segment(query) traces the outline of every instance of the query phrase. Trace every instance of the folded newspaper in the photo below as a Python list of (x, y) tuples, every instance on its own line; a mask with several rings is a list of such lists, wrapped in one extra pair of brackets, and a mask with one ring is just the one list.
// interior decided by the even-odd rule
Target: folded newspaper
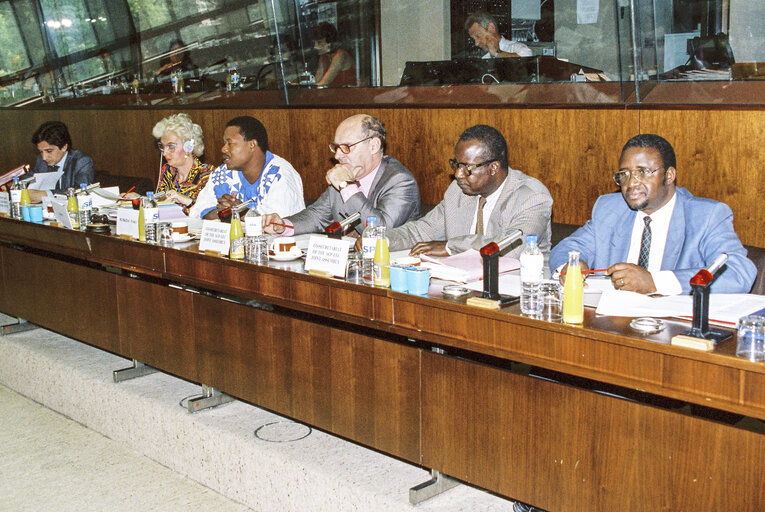
[[(435, 257), (424, 255), (420, 255), (421, 263), (420, 267), (430, 269), (432, 277), (445, 280), (461, 282), (467, 282), (479, 280), (483, 278), (483, 261), (478, 251), (471, 249), (470, 250), (454, 255), (446, 257)], [(520, 268), (520, 262), (518, 259), (509, 257), (499, 257), (499, 273), (511, 271)]]

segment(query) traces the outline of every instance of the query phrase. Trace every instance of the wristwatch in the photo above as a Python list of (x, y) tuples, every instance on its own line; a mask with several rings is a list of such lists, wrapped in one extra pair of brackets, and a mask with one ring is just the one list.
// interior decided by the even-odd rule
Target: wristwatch
[(342, 181), (338, 186), (338, 190), (341, 191), (347, 187), (348, 186), (354, 184), (358, 185), (358, 181)]

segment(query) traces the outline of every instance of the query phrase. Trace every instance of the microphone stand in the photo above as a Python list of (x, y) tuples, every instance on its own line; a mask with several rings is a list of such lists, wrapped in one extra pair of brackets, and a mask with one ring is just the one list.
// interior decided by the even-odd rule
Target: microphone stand
[(724, 341), (732, 337), (733, 333), (727, 330), (712, 328), (709, 327), (709, 306), (710, 286), (717, 273), (723, 266), (727, 260), (727, 254), (722, 253), (708, 268), (702, 269), (695, 275), (691, 278), (690, 283), (692, 289), (693, 301), (693, 311), (692, 328), (681, 333), (681, 335), (708, 340), (717, 343)]
[(498, 263), (501, 252), (520, 241), (523, 235), (522, 230), (515, 230), (498, 242), (491, 242), (480, 249), (479, 252), (483, 261), (483, 274), (484, 288), (481, 297), (486, 299), (498, 301), (498, 306), (504, 306), (510, 304), (519, 300), (519, 297), (504, 295), (499, 293), (498, 279), (499, 272), (498, 267)]

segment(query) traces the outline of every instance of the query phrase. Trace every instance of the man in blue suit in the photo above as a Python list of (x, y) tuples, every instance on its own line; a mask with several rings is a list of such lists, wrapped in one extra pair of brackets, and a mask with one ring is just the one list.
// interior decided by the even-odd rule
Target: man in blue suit
[(613, 177), (621, 189), (621, 194), (608, 194), (600, 197), (594, 205), (591, 220), (551, 250), (550, 265), (553, 272), (567, 264), (569, 250), (580, 251), (582, 268), (606, 268), (615, 288), (642, 293), (656, 293), (671, 295), (690, 292), (689, 279), (700, 269), (708, 266), (722, 253), (728, 253), (727, 265), (710, 287), (714, 293), (748, 293), (756, 276), (756, 269), (733, 229), (733, 213), (726, 204), (692, 195), (687, 189), (676, 186), (676, 160), (673, 148), (663, 137), (651, 134), (641, 134), (630, 139), (623, 148), (618, 171)]

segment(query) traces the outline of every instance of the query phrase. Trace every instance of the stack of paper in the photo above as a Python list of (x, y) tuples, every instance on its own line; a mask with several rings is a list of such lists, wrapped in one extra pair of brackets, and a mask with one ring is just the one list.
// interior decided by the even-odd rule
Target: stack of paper
[[(651, 297), (637, 293), (618, 290), (604, 291), (596, 311), (600, 315), (638, 317), (644, 316), (659, 317), (679, 317), (688, 319), (692, 318), (692, 309), (693, 299), (691, 295), (682, 295), (662, 297)], [(709, 322), (731, 325), (736, 325), (739, 318), (755, 312), (765, 307), (765, 296), (748, 294), (710, 294)]]
[[(461, 282), (467, 282), (479, 280), (483, 278), (483, 261), (478, 251), (471, 249), (459, 254), (441, 258), (422, 255), (420, 257), (422, 261), (421, 267), (430, 269), (432, 277), (440, 279)], [(520, 268), (520, 263), (518, 259), (509, 257), (499, 257), (499, 273), (511, 271)]]
[(20, 177), (28, 171), (28, 165), (22, 165), (0, 176), (0, 186), (4, 185), (12, 181), (14, 177)]

